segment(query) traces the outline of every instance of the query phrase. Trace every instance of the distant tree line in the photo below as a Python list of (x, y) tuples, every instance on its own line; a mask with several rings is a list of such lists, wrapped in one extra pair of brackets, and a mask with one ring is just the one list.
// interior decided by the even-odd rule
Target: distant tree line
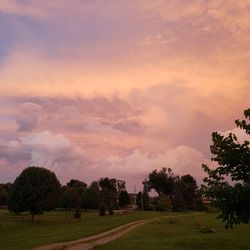
[(105, 215), (107, 211), (112, 215), (114, 209), (121, 208), (131, 203), (126, 188), (125, 181), (115, 179), (106, 177), (93, 182), (88, 186), (82, 181), (74, 179), (70, 180), (67, 184), (62, 186), (53, 172), (45, 168), (32, 166), (24, 169), (16, 179), (13, 184), (0, 184), (0, 206), (7, 206), (10, 211), (18, 214), (29, 211), (31, 213), (33, 221), (35, 215), (58, 208), (66, 209), (69, 212), (75, 211), (75, 217), (80, 217), (80, 209), (84, 209), (88, 210), (93, 209), (99, 209), (100, 215)]
[[(172, 211), (182, 211), (189, 210), (191, 211), (196, 210), (200, 211), (206, 209), (202, 201), (202, 197), (201, 192), (198, 187), (197, 183), (194, 177), (188, 174), (183, 176), (174, 175), (173, 171), (169, 168), (163, 168), (160, 170), (154, 170), (149, 174), (147, 179), (143, 183), (143, 191), (138, 193), (137, 198), (137, 204), (139, 209), (143, 210)], [(150, 199), (149, 192), (154, 189), (158, 196)]]

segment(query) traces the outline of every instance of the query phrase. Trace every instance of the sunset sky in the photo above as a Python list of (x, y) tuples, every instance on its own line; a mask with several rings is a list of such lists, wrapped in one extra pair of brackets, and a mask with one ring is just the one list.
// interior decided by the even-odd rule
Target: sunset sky
[(138, 186), (151, 170), (169, 166), (177, 174), (189, 173), (201, 180), (204, 175), (200, 164), (210, 162), (211, 133), (215, 131), (226, 132), (233, 131), (241, 138), (245, 137), (235, 128), (234, 119), (242, 117), (243, 110), (250, 107), (250, 0), (135, 0), (55, 0), (51, 1), (37, 0), (0, 0), (0, 182), (12, 182), (24, 167), (31, 165), (44, 166), (54, 171), (63, 184), (73, 178), (79, 179), (88, 183), (104, 176), (114, 177), (126, 180), (128, 189), (133, 191), (134, 185)]

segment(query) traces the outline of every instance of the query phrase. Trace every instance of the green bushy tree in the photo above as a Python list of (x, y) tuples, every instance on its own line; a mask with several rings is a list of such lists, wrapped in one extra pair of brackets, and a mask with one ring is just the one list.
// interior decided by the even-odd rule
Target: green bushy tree
[(49, 170), (41, 167), (29, 167), (23, 170), (21, 174), (17, 177), (10, 191), (9, 198), (8, 206), (10, 211), (17, 213), (28, 211), (32, 214), (32, 220), (34, 219), (34, 215), (39, 214), (45, 211), (49, 211), (55, 208), (58, 203), (58, 201), (60, 194), (60, 188), (61, 186), (55, 174)]

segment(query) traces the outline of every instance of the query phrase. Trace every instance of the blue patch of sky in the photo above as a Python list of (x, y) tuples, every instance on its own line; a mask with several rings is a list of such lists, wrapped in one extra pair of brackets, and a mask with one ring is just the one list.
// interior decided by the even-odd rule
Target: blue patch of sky
[[(75, 57), (79, 51), (78, 48), (83, 50), (87, 57), (95, 53), (96, 50), (102, 50), (104, 51), (108, 49), (112, 50), (112, 44), (116, 47), (121, 46), (125, 43), (129, 43), (136, 37), (141, 34), (143, 30), (143, 26), (141, 22), (134, 22), (134, 20), (120, 18), (119, 16), (115, 18), (110, 18), (109, 15), (93, 15), (85, 13), (65, 17), (56, 15), (45, 19), (28, 16), (0, 13), (0, 62), (14, 49), (17, 47), (33, 48), (38, 50), (48, 57)], [(15, 45), (20, 45), (19, 47)]]

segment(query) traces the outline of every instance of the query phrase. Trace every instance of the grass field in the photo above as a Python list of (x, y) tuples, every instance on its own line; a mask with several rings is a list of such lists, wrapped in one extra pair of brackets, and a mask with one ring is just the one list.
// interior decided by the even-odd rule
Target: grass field
[[(203, 214), (201, 215), (189, 216), (176, 218), (175, 221), (170, 222), (170, 219), (163, 219), (159, 221), (148, 224), (138, 228), (130, 233), (113, 242), (94, 248), (97, 250), (162, 250), (160, 249), (169, 250), (233, 250), (237, 249), (246, 250), (250, 249), (250, 225), (241, 225), (232, 230), (226, 230), (219, 220), (215, 220), (216, 214)], [(202, 233), (198, 230), (202, 227), (215, 228), (217, 232), (213, 233)]]
[(30, 249), (33, 247), (58, 242), (73, 240), (87, 236), (94, 235), (99, 233), (133, 221), (148, 218), (166, 215), (166, 213), (154, 212), (147, 212), (143, 213), (137, 212), (129, 213), (121, 215), (117, 214), (110, 216), (101, 217), (94, 212), (83, 212), (81, 220), (67, 219), (65, 217), (65, 212), (52, 212), (36, 217), (34, 222), (31, 221), (31, 216), (28, 214), (19, 216), (11, 214), (5, 210), (0, 210), (0, 250), (16, 250)]

